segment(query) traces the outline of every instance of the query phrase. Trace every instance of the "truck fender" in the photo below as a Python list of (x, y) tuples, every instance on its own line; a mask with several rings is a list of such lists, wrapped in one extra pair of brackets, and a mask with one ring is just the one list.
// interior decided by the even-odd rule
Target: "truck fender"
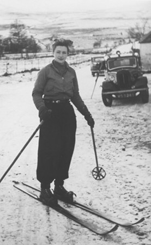
[(116, 90), (115, 85), (112, 81), (106, 82), (105, 80), (102, 84), (102, 88), (104, 92), (107, 91), (105, 92), (110, 91), (115, 91)]
[(139, 78), (138, 78), (135, 84), (135, 88), (144, 88), (145, 87), (146, 89), (148, 82), (147, 77), (141, 77)]

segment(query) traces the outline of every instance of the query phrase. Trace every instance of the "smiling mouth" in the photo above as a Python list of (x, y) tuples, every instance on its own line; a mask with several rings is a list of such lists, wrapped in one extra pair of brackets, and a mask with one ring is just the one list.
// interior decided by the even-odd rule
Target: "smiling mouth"
[(63, 59), (58, 59), (58, 61), (62, 61), (61, 62), (65, 60)]

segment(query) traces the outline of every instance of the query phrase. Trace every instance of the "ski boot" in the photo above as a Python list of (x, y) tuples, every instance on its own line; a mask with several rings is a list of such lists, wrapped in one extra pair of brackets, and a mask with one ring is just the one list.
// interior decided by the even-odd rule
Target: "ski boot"
[(73, 203), (74, 199), (73, 201), (74, 194), (76, 197), (76, 194), (75, 193), (71, 191), (67, 191), (63, 186), (64, 185), (55, 185), (54, 191), (54, 195), (59, 199), (66, 202), (71, 203)]
[(40, 199), (42, 203), (49, 206), (54, 206), (52, 207), (57, 206), (58, 202), (56, 197), (51, 191), (49, 188), (47, 189), (48, 188), (44, 189), (42, 188), (41, 190)]

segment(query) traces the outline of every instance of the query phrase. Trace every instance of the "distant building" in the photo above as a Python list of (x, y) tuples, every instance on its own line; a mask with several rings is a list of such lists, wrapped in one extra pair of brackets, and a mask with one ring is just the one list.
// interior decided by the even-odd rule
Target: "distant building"
[(112, 50), (112, 54), (116, 54), (117, 51), (120, 51), (122, 53), (131, 53), (132, 51), (133, 44), (131, 43), (126, 44), (120, 45), (113, 49)]
[(140, 54), (142, 66), (142, 70), (145, 71), (151, 71), (151, 31), (143, 37), (140, 41)]

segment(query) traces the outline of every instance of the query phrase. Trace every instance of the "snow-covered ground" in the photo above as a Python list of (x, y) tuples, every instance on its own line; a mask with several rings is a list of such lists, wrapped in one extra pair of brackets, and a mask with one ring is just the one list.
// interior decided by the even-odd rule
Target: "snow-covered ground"
[[(151, 245), (151, 183), (150, 179), (151, 175), (151, 98), (148, 104), (142, 104), (139, 98), (132, 100), (114, 101), (112, 107), (107, 109), (102, 102), (100, 87), (103, 77), (99, 78), (92, 100), (91, 96), (95, 80), (90, 74), (90, 64), (83, 64), (76, 68), (81, 95), (92, 114), (95, 120), (95, 127), (94, 129), (99, 165), (103, 167), (107, 174), (103, 180), (98, 181), (93, 178), (91, 172), (96, 165), (94, 154), (90, 129), (83, 117), (76, 109), (77, 121), (77, 129), (76, 146), (70, 170), (70, 177), (65, 184), (67, 189), (74, 191), (77, 195), (77, 200), (92, 206), (96, 209), (110, 213), (115, 216), (121, 217), (131, 220), (141, 217), (145, 217), (145, 221), (135, 227), (126, 229), (121, 227), (115, 232), (105, 237), (101, 237), (93, 233), (71, 221), (61, 215), (22, 193), (13, 187), (13, 181), (24, 181), (32, 184), (38, 187), (39, 183), (36, 179), (36, 169), (38, 138), (38, 132), (19, 158), (15, 164), (0, 184), (0, 244), (5, 245), (45, 245), (49, 244), (58, 245), (93, 245), (91, 244), (100, 245), (118, 245)], [(32, 73), (18, 74), (8, 77), (1, 77), (0, 90), (0, 170), (1, 177), (33, 132), (39, 123), (38, 114), (32, 101), (31, 93), (32, 91), (37, 72)], [(98, 227), (110, 227), (109, 223), (76, 209), (72, 209), (72, 211)], [(147, 74), (150, 90), (151, 92), (151, 75)]]

